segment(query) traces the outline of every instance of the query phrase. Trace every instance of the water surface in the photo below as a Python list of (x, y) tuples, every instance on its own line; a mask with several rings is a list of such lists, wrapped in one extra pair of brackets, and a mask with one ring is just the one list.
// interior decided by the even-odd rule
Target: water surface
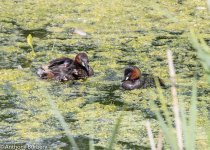
[[(198, 133), (197, 142), (200, 147), (205, 149), (205, 130), (203, 126), (208, 115), (209, 101), (209, 89), (204, 72), (196, 58), (196, 52), (188, 41), (189, 27), (193, 26), (198, 29), (206, 40), (210, 39), (209, 34), (207, 9), (197, 10), (198, 6), (206, 8), (206, 3), (188, 0), (181, 5), (171, 1), (149, 3), (143, 0), (137, 1), (110, 0), (109, 2), (93, 0), (89, 1), (82, 0), (77, 2), (60, 0), (54, 1), (24, 1), (18, 0), (14, 1), (2, 1), (0, 13), (0, 41), (1, 65), (0, 76), (1, 96), (0, 106), (1, 110), (0, 117), (0, 144), (16, 145), (23, 146), (29, 144), (43, 145), (53, 149), (67, 149), (71, 147), (60, 124), (53, 114), (46, 94), (42, 91), (47, 90), (61, 112), (69, 126), (78, 144), (81, 149), (88, 149), (90, 138), (94, 139), (96, 149), (103, 149), (107, 145), (117, 118), (123, 112), (124, 116), (120, 128), (115, 149), (149, 149), (149, 143), (145, 127), (145, 120), (150, 119), (155, 137), (158, 137), (158, 124), (150, 104), (151, 100), (160, 105), (156, 90), (152, 88), (139, 90), (125, 91), (120, 88), (121, 81), (123, 77), (123, 70), (130, 65), (136, 65), (145, 73), (151, 73), (162, 78), (170, 86), (167, 64), (166, 49), (172, 49), (177, 75), (179, 98), (184, 99), (185, 106), (189, 107), (192, 83), (195, 73), (198, 77), (198, 94), (199, 104)], [(37, 68), (53, 59), (63, 56), (73, 58), (81, 51), (88, 53), (90, 64), (94, 69), (95, 75), (84, 81), (60, 83), (55, 81), (47, 81), (39, 79), (36, 74)], [(32, 34), (36, 56), (32, 59), (30, 53), (31, 49), (26, 42), (27, 34)], [(164, 93), (168, 98), (168, 106), (171, 107), (170, 89), (165, 89)], [(85, 37), (76, 33), (75, 29), (86, 33)]]

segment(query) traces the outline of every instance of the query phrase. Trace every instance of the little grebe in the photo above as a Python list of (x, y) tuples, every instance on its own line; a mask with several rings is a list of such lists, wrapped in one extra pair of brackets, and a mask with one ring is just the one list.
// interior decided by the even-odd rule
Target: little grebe
[(76, 55), (75, 60), (68, 58), (61, 58), (55, 59), (49, 62), (49, 64), (45, 65), (38, 69), (37, 73), (41, 79), (54, 79), (60, 81), (64, 81), (81, 79), (86, 78), (93, 75), (93, 70), (89, 65), (88, 57), (86, 53), (80, 53)]
[(131, 67), (126, 68), (124, 72), (124, 80), (122, 82), (122, 87), (127, 90), (137, 89), (141, 88), (156, 87), (155, 82), (155, 78), (157, 78), (160, 84), (160, 86), (165, 87), (165, 85), (162, 79), (159, 78), (149, 74), (142, 74), (139, 68), (134, 66), (129, 66)]

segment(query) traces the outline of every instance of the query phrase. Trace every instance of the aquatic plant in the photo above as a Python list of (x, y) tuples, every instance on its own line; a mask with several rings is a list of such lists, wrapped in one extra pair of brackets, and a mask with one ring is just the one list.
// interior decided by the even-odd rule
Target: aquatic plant
[(206, 73), (208, 76), (208, 81), (210, 84), (210, 49), (204, 40), (200, 35), (196, 34), (194, 30), (192, 28), (190, 31), (190, 41), (194, 49), (195, 48), (197, 51), (197, 53), (201, 63), (202, 63), (204, 70), (205, 68)]
[(33, 46), (33, 38), (31, 34), (30, 33), (27, 37), (27, 42), (31, 48), (32, 50), (30, 53), (32, 58), (36, 56)]
[[(157, 87), (158, 94), (159, 92), (159, 97), (162, 103), (163, 117), (161, 114), (161, 110), (152, 101), (152, 107), (156, 109), (154, 109), (157, 117), (165, 138), (166, 142), (170, 147), (171, 149), (175, 149), (184, 150), (182, 149), (191, 150), (196, 149), (196, 132), (197, 110), (197, 89), (196, 78), (194, 80), (192, 88), (192, 92), (191, 105), (189, 110), (189, 114), (187, 116), (186, 109), (183, 104), (183, 100), (181, 99), (178, 101), (176, 89), (175, 69), (174, 69), (171, 51), (169, 49), (167, 52), (169, 68), (169, 72), (171, 80), (171, 88), (173, 103), (173, 108), (176, 131), (173, 126), (172, 121), (169, 116), (169, 111), (166, 105), (166, 99), (163, 95), (163, 92), (158, 81), (156, 80)], [(198, 56), (206, 72), (210, 83), (210, 50), (204, 39), (197, 35), (192, 28), (190, 31), (190, 41), (192, 45), (197, 51)], [(150, 123), (148, 121), (146, 125), (147, 129), (149, 138), (150, 139), (151, 149), (156, 150), (153, 137), (150, 127)], [(208, 120), (206, 130), (208, 137), (208, 143), (210, 146), (210, 131), (208, 130), (209, 122)]]
[[(152, 130), (156, 140), (158, 126), (153, 114), (144, 110), (149, 110), (153, 107), (147, 103), (157, 99), (153, 89), (139, 90), (128, 92), (124, 92), (117, 87), (121, 78), (121, 70), (126, 65), (138, 65), (146, 72), (151, 71), (165, 79), (168, 77), (166, 66), (165, 55), (162, 55), (169, 46), (174, 53), (175, 61), (178, 76), (177, 80), (179, 84), (188, 86), (176, 90), (183, 90), (181, 97), (188, 97), (191, 91), (188, 87), (191, 83), (195, 63), (194, 58), (195, 54), (186, 37), (188, 26), (194, 26), (202, 30), (203, 36), (208, 36), (208, 24), (204, 1), (183, 1), (182, 5), (177, 4), (177, 1), (159, 1), (155, 2), (141, 1), (118, 1), (116, 0), (108, 2), (100, 1), (67, 1), (60, 0), (51, 2), (39, 1), (20, 1), (16, 2), (2, 1), (1, 27), (1, 41), (5, 59), (9, 58), (8, 61), (2, 61), (2, 66), (8, 65), (7, 69), (1, 70), (1, 77), (6, 81), (10, 81), (25, 97), (29, 97), (20, 105), (29, 110), (20, 114), (20, 119), (26, 121), (17, 122), (17, 135), (11, 135), (10, 143), (16, 143), (21, 139), (25, 142), (32, 142), (34, 138), (43, 140), (48, 137), (53, 139), (57, 145), (59, 136), (64, 134), (59, 123), (48, 111), (49, 103), (42, 90), (36, 90), (36, 88), (43, 87), (50, 85), (48, 92), (63, 116), (68, 126), (73, 134), (91, 137), (89, 146), (90, 150), (97, 146), (101, 146), (108, 147), (108, 143), (109, 139), (112, 135), (110, 128), (116, 120), (123, 105), (129, 105), (123, 117), (131, 120), (123, 119), (116, 136), (118, 137), (112, 145), (116, 149), (125, 145), (119, 142), (124, 141), (128, 143), (128, 149), (138, 149), (130, 146), (129, 145), (145, 146), (147, 149), (149, 145), (143, 124), (145, 119), (150, 115), (151, 130)], [(52, 82), (36, 80), (35, 69), (49, 60), (63, 56), (70, 57), (82, 50), (86, 50), (93, 59), (92, 63), (96, 69), (96, 76), (92, 79), (75, 85), (67, 84), (59, 84)], [(205, 99), (210, 94), (202, 92), (208, 90), (201, 70), (198, 82), (198, 87), (199, 101), (200, 109), (198, 113), (206, 112), (206, 103), (209, 108), (209, 103)], [(161, 110), (168, 109), (169, 123), (173, 127), (170, 105), (170, 100), (166, 99), (165, 105), (161, 105)], [(36, 57), (29, 57), (32, 52), (31, 47), (26, 42), (26, 38), (30, 32), (32, 36), (32, 45), (36, 53)], [(73, 29), (77, 29), (82, 27), (88, 36), (83, 36), (73, 33)], [(116, 111), (111, 112), (103, 108), (113, 106), (121, 109)], [(198, 125), (206, 121), (205, 115), (201, 115), (198, 119)], [(69, 122), (69, 114), (74, 114), (75, 122)], [(7, 120), (3, 118), (2, 124), (5, 129), (7, 126)], [(185, 100), (185, 105), (188, 109), (190, 98)], [(204, 143), (201, 133), (201, 140), (199, 134), (196, 138)], [(64, 136), (68, 148), (72, 146)], [(3, 138), (7, 138), (3, 129), (2, 132)], [(54, 142), (49, 139), (49, 144), (45, 144), (50, 146)], [(19, 63), (23, 69), (16, 69)], [(14, 59), (14, 55), (18, 57), (18, 63)], [(168, 94), (168, 90), (164, 90), (162, 94)], [(75, 128), (76, 124), (81, 124), (80, 128)], [(200, 126), (199, 132), (204, 130), (203, 126)], [(164, 121), (167, 120), (164, 112)], [(95, 138), (101, 141), (96, 143)], [(147, 97), (148, 91), (152, 93)], [(5, 111), (10, 110), (10, 108), (5, 108)], [(54, 50), (50, 50), (53, 44)], [(80, 143), (76, 141), (80, 149)], [(58, 89), (63, 89), (63, 93)], [(81, 95), (81, 99), (77, 100)]]
[[(172, 59), (172, 54), (170, 50), (167, 51), (167, 52), (169, 68), (169, 73), (171, 81), (171, 89), (173, 104), (172, 103), (173, 109), (173, 114), (174, 118), (173, 117), (171, 121), (171, 117), (169, 115), (169, 111), (167, 107), (166, 102), (167, 101), (163, 94), (163, 92), (158, 81), (156, 80), (158, 94), (162, 104), (163, 115), (161, 115), (161, 109), (152, 102), (151, 101), (152, 107), (153, 107), (160, 125), (162, 131), (165, 138), (166, 143), (170, 146), (171, 149), (177, 150), (181, 150), (185, 149), (187, 150), (191, 150), (195, 149), (195, 130), (196, 126), (197, 110), (197, 93), (196, 80), (193, 84), (191, 103), (191, 106), (189, 111), (189, 115), (186, 115), (186, 109), (183, 104), (182, 99), (178, 100), (177, 95), (176, 80), (175, 75), (175, 71)], [(152, 143), (154, 143), (155, 142), (151, 142), (153, 137), (148, 133), (150, 140), (151, 146), (153, 150), (156, 149)], [(149, 128), (147, 128), (148, 132), (149, 133)], [(174, 124), (172, 123), (173, 121), (174, 120)], [(175, 129), (174, 127), (175, 124)]]
[[(190, 31), (190, 41), (193, 47), (193, 48), (197, 50), (197, 53), (201, 63), (202, 63), (204, 69), (205, 69), (208, 79), (209, 85), (210, 83), (210, 49), (209, 47), (203, 38), (192, 29)], [(207, 121), (206, 130), (208, 137), (208, 144), (210, 148), (210, 129), (209, 131), (210, 122), (208, 119)], [(210, 3), (210, 1), (208, 1), (208, 6)]]

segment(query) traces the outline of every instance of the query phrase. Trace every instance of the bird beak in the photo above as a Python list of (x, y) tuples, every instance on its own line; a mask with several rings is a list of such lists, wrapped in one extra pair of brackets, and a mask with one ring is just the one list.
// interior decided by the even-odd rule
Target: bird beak
[(86, 70), (89, 76), (89, 65), (86, 63), (82, 62), (82, 65)]
[(127, 76), (121, 81), (124, 82), (122, 81), (127, 81), (129, 78), (129, 76)]
[(81, 63), (84, 68), (86, 66), (84, 62)]

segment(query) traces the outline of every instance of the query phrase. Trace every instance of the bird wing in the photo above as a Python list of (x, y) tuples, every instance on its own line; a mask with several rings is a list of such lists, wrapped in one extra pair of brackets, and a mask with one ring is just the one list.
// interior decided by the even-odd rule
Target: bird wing
[(63, 62), (69, 61), (70, 65), (71, 64), (75, 61), (69, 58), (64, 58), (66, 57), (62, 58), (58, 58), (51, 61), (50, 62), (48, 66), (48, 68), (53, 68), (51, 67), (59, 66), (63, 64), (65, 63)]

